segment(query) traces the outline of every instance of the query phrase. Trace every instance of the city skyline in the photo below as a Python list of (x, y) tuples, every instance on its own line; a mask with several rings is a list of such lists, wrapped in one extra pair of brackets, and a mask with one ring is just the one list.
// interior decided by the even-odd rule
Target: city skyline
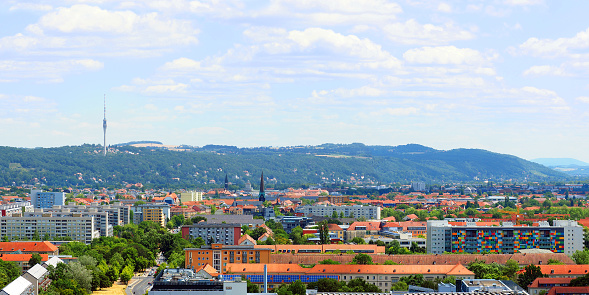
[[(589, 23), (584, 15), (589, 3), (581, 1), (501, 0), (477, 2), (447, 1), (301, 1), (277, 0), (252, 3), (240, 1), (75, 1), (6, 1), (0, 4), (0, 14), (6, 25), (0, 28), (0, 131), (3, 146), (46, 147), (87, 144), (110, 144), (149, 140), (171, 145), (289, 146), (360, 142), (369, 145), (401, 145), (415, 143), (438, 149), (479, 148), (529, 159), (542, 158), (574, 158), (589, 163), (589, 120)], [(109, 99), (108, 139), (106, 133), (106, 114), (101, 114), (104, 95)]]

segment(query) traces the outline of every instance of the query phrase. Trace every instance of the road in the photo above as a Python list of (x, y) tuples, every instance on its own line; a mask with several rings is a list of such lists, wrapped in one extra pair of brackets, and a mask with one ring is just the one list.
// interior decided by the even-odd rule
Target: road
[(132, 282), (133, 283), (130, 283), (126, 289), (126, 294), (129, 295), (141, 295), (145, 294), (146, 290), (150, 287), (149, 283), (153, 281), (153, 277), (151, 276), (147, 276), (147, 270), (146, 273), (142, 274), (143, 275), (133, 277)]

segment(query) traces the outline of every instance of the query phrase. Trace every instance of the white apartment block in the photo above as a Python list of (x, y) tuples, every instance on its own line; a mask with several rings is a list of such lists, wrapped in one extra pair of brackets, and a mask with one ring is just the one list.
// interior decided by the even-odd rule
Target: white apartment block
[(19, 214), (14, 214), (11, 216), (4, 216), (0, 217), (0, 236), (13, 240), (16, 239), (27, 239), (32, 240), (36, 232), (42, 239), (46, 234), (53, 239), (62, 239), (68, 236), (73, 240), (82, 242), (88, 244), (95, 238), (100, 237), (100, 231), (96, 229), (94, 216), (88, 216), (82, 213), (70, 213), (32, 212), (27, 212)]
[(381, 220), (381, 208), (377, 206), (372, 206), (356, 205), (350, 206), (316, 205), (303, 205), (305, 206), (300, 206), (295, 209), (295, 213), (301, 213), (308, 217), (310, 213), (316, 216), (325, 216), (329, 217), (333, 215), (333, 212), (337, 212), (338, 216), (343, 212), (343, 215), (347, 217), (352, 214), (354, 218), (364, 217), (368, 220), (373, 219)]
[(1, 216), (8, 216), (13, 214), (14, 213), (31, 212), (35, 211), (31, 203), (27, 201), (23, 201), (25, 202), (17, 202), (5, 204), (0, 205), (0, 208)]
[(184, 192), (180, 194), (180, 200), (182, 203), (187, 202), (195, 202), (202, 201), (203, 199), (203, 192), (191, 191), (187, 191), (189, 192)]
[(480, 225), (476, 222), (466, 222), (466, 225), (451, 225), (448, 220), (427, 220), (427, 240), (426, 245), (427, 253), (436, 254), (441, 254), (445, 252), (458, 253), (498, 253), (511, 254), (526, 249), (545, 249), (557, 253), (563, 253), (570, 255), (579, 250), (583, 251), (583, 228), (576, 221), (568, 220), (555, 220), (552, 226), (546, 221), (539, 222), (537, 226), (527, 226), (515, 225), (511, 222), (503, 222), (501, 226)]

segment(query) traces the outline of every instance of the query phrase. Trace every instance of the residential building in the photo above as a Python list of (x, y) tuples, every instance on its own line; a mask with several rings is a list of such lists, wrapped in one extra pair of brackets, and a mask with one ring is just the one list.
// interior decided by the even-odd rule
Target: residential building
[[(8, 261), (16, 263), (23, 271), (27, 271), (31, 266), (30, 264), (29, 266), (29, 261), (31, 258), (33, 254), (12, 254), (14, 253), (7, 254), (3, 253), (1, 254), (0, 255), (0, 259), (4, 261)], [(41, 257), (41, 262), (45, 262), (49, 259), (47, 254), (39, 254)]]
[(510, 222), (503, 222), (502, 226), (496, 226), (482, 225), (476, 222), (459, 222), (450, 224), (448, 220), (428, 220), (427, 225), (427, 252), (434, 254), (441, 254), (445, 252), (460, 253), (515, 253), (524, 249), (545, 249), (557, 253), (563, 253), (570, 255), (579, 250), (583, 250), (583, 228), (576, 221), (566, 220), (554, 220), (552, 227), (547, 221), (542, 221), (532, 226), (515, 225)]
[(30, 194), (31, 202), (34, 208), (50, 208), (55, 205), (64, 205), (65, 199), (65, 192), (43, 192), (40, 190), (31, 190)]
[(264, 246), (271, 248), (273, 253), (302, 254), (321, 254), (337, 252), (343, 253), (352, 252), (356, 254), (364, 253), (365, 254), (385, 254), (385, 246), (378, 246), (374, 244), (357, 245), (351, 244), (319, 244), (317, 245), (266, 245)]
[[(581, 277), (589, 273), (589, 265), (585, 264), (581, 265), (538, 265), (541, 271), (546, 277), (551, 278), (562, 278), (566, 277), (571, 278), (576, 278)], [(519, 271), (522, 272), (522, 270)]]
[(281, 223), (283, 227), (283, 228), (287, 233), (291, 233), (292, 229), (297, 228), (295, 227), (299, 226), (302, 228), (304, 228), (308, 225), (314, 224), (311, 218), (307, 217), (290, 216), (284, 215), (282, 216), (277, 216), (277, 221)]
[(74, 240), (89, 244), (93, 239), (100, 237), (100, 231), (96, 230), (95, 221), (95, 217), (91, 216), (87, 216), (82, 213), (72, 213), (66, 214), (62, 213), (40, 212), (26, 212), (22, 214), (14, 214), (11, 216), (6, 216), (0, 217), (0, 232), (2, 236), (6, 236), (9, 239), (25, 239), (32, 240), (37, 235), (40, 237), (48, 236), (55, 239), (62, 239), (68, 237)]
[(548, 295), (584, 295), (589, 294), (589, 286), (585, 286), (581, 287), (554, 287), (549, 290), (547, 294)]
[(191, 269), (166, 269), (157, 275), (150, 290), (148, 291), (148, 295), (232, 295), (247, 295), (247, 283), (241, 280), (229, 281), (218, 280), (212, 279), (206, 272), (203, 276), (203, 272), (196, 272)]
[(240, 224), (240, 226), (246, 225), (250, 228), (255, 228), (264, 225), (264, 220), (258, 219), (254, 219), (252, 215), (198, 215), (206, 218), (206, 222), (210, 224), (213, 223), (224, 224), (222, 223), (229, 224)]
[(241, 235), (241, 224), (214, 224), (205, 222), (201, 222), (196, 224), (182, 226), (181, 230), (183, 238), (187, 239), (189, 238), (194, 239), (198, 237), (202, 238), (206, 244), (219, 243), (225, 245), (236, 245)]
[(0, 210), (1, 216), (9, 216), (15, 213), (30, 212), (34, 211), (33, 205), (28, 201), (22, 201), (20, 202), (16, 202), (4, 204), (0, 205)]
[(144, 208), (142, 211), (142, 221), (149, 221), (154, 222), (161, 225), (163, 227), (165, 227), (166, 223), (165, 217), (162, 208)]
[(537, 278), (528, 286), (529, 294), (532, 295), (539, 295), (542, 291), (547, 292), (553, 287), (569, 286), (570, 282), (573, 278), (569, 277), (560, 277), (558, 278)]
[(35, 293), (35, 289), (32, 283), (23, 277), (21, 276), (16, 279), (7, 285), (0, 291), (0, 295), (36, 295)]
[[(276, 287), (283, 283), (290, 283), (300, 279), (303, 283), (315, 282), (322, 278), (332, 278), (343, 282), (347, 282), (357, 278), (361, 278), (368, 282), (377, 286), (385, 292), (389, 292), (392, 286), (402, 278), (411, 275), (422, 274), (426, 280), (444, 279), (448, 276), (453, 276), (458, 279), (474, 279), (474, 273), (467, 269), (462, 265), (390, 265), (330, 265), (318, 264), (311, 268), (304, 268), (296, 264), (268, 264), (267, 268), (269, 288)], [(244, 276), (253, 283), (261, 284), (263, 279), (264, 264), (227, 264), (225, 273), (222, 277), (233, 277)]]
[(59, 253), (59, 248), (51, 243), (47, 241), (15, 241), (13, 242), (0, 242), (0, 253), (4, 254), (17, 252), (17, 251), (23, 254), (31, 254), (35, 253), (39, 254), (58, 255)]
[(424, 182), (412, 182), (411, 185), (411, 187), (413, 191), (422, 192), (426, 190), (426, 186)]
[(113, 235), (113, 225), (109, 221), (109, 212), (101, 210), (100, 206), (71, 205), (65, 206), (56, 205), (51, 208), (35, 209), (37, 213), (43, 214), (44, 213), (51, 213), (55, 216), (69, 216), (73, 214), (82, 214), (85, 216), (90, 216), (94, 217), (95, 230), (100, 231), (100, 236), (105, 236), (105, 237)]
[(175, 216), (176, 215), (180, 215), (184, 217), (185, 219), (189, 219), (197, 215), (198, 214), (193, 208), (173, 207), (170, 210), (171, 217)]
[(300, 206), (295, 209), (295, 213), (303, 214), (305, 216), (315, 215), (318, 216), (324, 216), (331, 217), (335, 211), (339, 217), (342, 212), (344, 216), (348, 217), (353, 216), (354, 218), (358, 218), (363, 217), (368, 220), (371, 219), (381, 220), (381, 208), (377, 206), (367, 206), (361, 205), (345, 206), (323, 205), (303, 205), (305, 206)]
[(39, 294), (39, 290), (45, 290), (51, 281), (48, 277), (49, 273), (47, 269), (40, 264), (36, 264), (29, 269), (21, 276), (31, 283), (34, 289), (34, 294)]
[(203, 200), (203, 192), (191, 191), (187, 191), (189, 192), (184, 192), (180, 193), (180, 200), (182, 203), (189, 202), (199, 202)]
[[(165, 226), (166, 222), (171, 218), (170, 211), (170, 205), (166, 203), (149, 203), (147, 204), (143, 204), (136, 206), (131, 207), (131, 211), (134, 213), (133, 217), (133, 221), (136, 225), (144, 221), (151, 221), (156, 222)], [(144, 217), (144, 211), (147, 210), (147, 217)]]
[(349, 202), (350, 201), (350, 197), (348, 196), (335, 196), (331, 195), (323, 196), (319, 195), (321, 196), (318, 196), (318, 202), (324, 202), (326, 201), (332, 203), (332, 204)]
[(201, 246), (201, 248), (185, 248), (185, 264), (187, 268), (197, 269), (206, 264), (210, 264), (219, 272), (225, 273), (227, 264), (261, 263), (270, 263), (270, 252), (272, 251), (271, 246), (259, 245), (261, 246), (251, 245), (233, 245), (214, 244), (210, 245)]

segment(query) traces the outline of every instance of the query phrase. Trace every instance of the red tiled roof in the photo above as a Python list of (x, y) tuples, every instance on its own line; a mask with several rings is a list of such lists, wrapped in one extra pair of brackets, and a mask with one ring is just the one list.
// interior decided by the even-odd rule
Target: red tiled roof
[(551, 288), (547, 294), (547, 295), (566, 294), (585, 294), (589, 293), (589, 286), (585, 286), (583, 287), (555, 287)]
[(58, 250), (58, 247), (47, 241), (40, 242), (30, 241), (24, 242), (0, 242), (0, 252), (13, 252), (19, 250), (22, 252), (54, 252)]
[(548, 275), (584, 275), (589, 273), (589, 265), (539, 265), (540, 268), (543, 274)]
[(568, 285), (573, 278), (567, 277), (563, 277), (565, 278), (536, 278), (529, 286), (528, 284), (528, 288), (539, 288), (542, 283), (542, 285), (561, 284), (566, 284)]
[[(27, 262), (31, 259), (32, 255), (33, 254), (0, 254), (0, 259), (4, 261), (21, 262)], [(39, 254), (41, 257), (41, 261), (47, 261), (48, 259), (48, 254)]]

